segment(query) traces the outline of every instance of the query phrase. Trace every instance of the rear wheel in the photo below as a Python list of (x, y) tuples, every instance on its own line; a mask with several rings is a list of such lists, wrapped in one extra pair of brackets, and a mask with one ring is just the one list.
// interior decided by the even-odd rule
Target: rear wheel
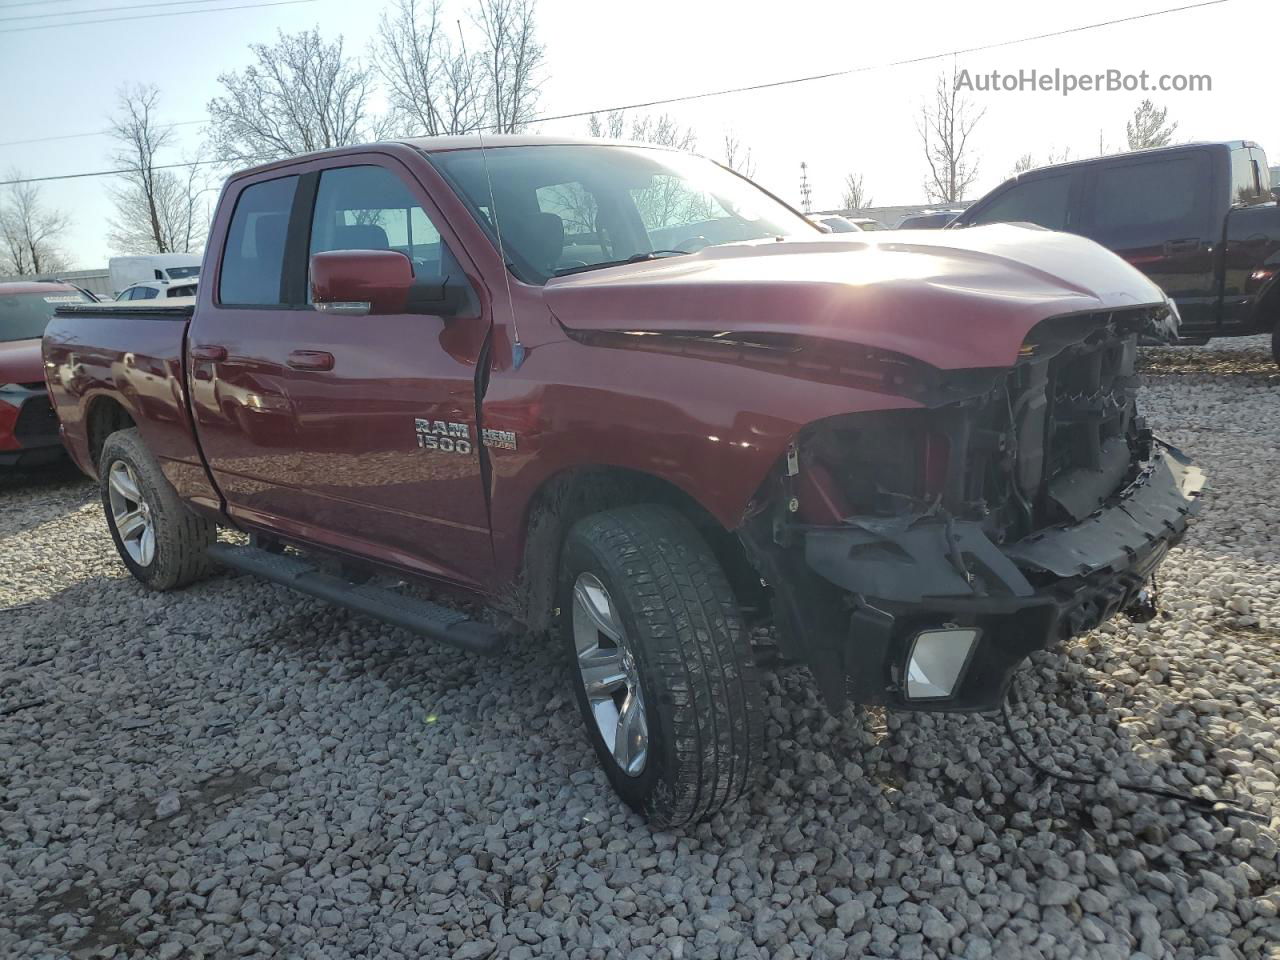
[(574, 669), (575, 692), (591, 742), (615, 790), (630, 805), (661, 827), (704, 819), (736, 800), (751, 784), (762, 753), (761, 687), (745, 630), (725, 575), (702, 536), (676, 511), (656, 504), (614, 509), (583, 519), (568, 533), (562, 556), (559, 595), (560, 634)]
[(166, 590), (183, 586), (207, 575), (214, 568), (205, 551), (216, 541), (216, 525), (193, 513), (183, 504), (134, 429), (115, 432), (104, 443), (98, 466), (102, 499), (108, 525), (120, 557), (134, 577), (151, 589)]

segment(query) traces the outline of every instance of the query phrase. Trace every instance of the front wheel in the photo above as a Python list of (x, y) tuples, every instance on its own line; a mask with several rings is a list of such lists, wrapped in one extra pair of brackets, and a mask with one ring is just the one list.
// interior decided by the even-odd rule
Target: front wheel
[(626, 802), (657, 826), (672, 826), (705, 819), (736, 800), (750, 786), (764, 749), (760, 681), (738, 609), (723, 570), (699, 533), (677, 511), (658, 505), (639, 505), (602, 512), (577, 522), (566, 539), (560, 567), (559, 631), (574, 668), (574, 688), (589, 737), (614, 789)]
[(207, 575), (213, 567), (205, 552), (216, 541), (217, 529), (213, 523), (191, 512), (182, 502), (141, 440), (135, 428), (112, 433), (106, 440), (98, 464), (102, 499), (108, 525), (121, 559), (134, 577), (151, 589), (166, 590), (186, 585)]

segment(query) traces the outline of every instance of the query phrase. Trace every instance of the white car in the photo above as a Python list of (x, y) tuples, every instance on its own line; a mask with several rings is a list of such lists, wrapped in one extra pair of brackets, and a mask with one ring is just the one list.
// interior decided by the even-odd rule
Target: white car
[(133, 284), (154, 280), (173, 281), (194, 279), (200, 274), (202, 255), (189, 253), (165, 253), (111, 257), (108, 263), (109, 282), (112, 290), (123, 291)]
[(193, 279), (176, 282), (158, 280), (135, 283), (121, 291), (115, 298), (115, 302), (146, 300), (161, 298), (193, 297), (196, 293), (198, 280)]

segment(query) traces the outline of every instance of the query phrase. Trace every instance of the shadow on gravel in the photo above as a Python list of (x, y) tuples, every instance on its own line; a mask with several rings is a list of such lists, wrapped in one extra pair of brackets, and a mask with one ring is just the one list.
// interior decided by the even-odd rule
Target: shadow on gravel
[(0, 468), (0, 538), (7, 538), (64, 515), (81, 506), (96, 496), (96, 486), (68, 461), (38, 470), (17, 471)]
[(1202, 380), (1229, 377), (1231, 383), (1238, 385), (1243, 381), (1249, 385), (1263, 386), (1280, 383), (1280, 368), (1267, 348), (1253, 345), (1225, 346), (1215, 345), (1211, 347), (1153, 347), (1140, 349), (1136, 370), (1145, 379), (1168, 377), (1195, 377)]

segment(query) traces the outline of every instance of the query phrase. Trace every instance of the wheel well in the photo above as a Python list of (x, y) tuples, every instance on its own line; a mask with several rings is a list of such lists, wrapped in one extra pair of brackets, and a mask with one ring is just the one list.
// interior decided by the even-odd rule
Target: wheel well
[(106, 439), (113, 433), (134, 427), (135, 421), (120, 403), (111, 397), (100, 397), (94, 401), (89, 408), (86, 419), (86, 428), (91, 459), (96, 469)]
[(621, 468), (592, 467), (569, 470), (548, 480), (532, 499), (526, 517), (523, 571), (507, 605), (512, 615), (538, 634), (546, 631), (551, 625), (560, 555), (565, 537), (577, 520), (608, 509), (644, 503), (661, 503), (675, 508), (700, 532), (720, 562), (743, 611), (763, 610), (766, 602), (765, 593), (745, 547), (735, 532), (725, 529), (715, 517), (677, 486), (654, 476)]

